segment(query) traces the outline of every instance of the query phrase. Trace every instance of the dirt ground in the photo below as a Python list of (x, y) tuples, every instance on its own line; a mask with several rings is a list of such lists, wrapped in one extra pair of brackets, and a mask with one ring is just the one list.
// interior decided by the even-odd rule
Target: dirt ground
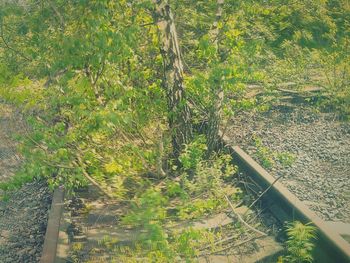
[(24, 130), (24, 122), (21, 116), (15, 108), (11, 106), (0, 101), (0, 181), (3, 182), (14, 174), (21, 161), (21, 159), (16, 150), (17, 144), (14, 138), (17, 134)]

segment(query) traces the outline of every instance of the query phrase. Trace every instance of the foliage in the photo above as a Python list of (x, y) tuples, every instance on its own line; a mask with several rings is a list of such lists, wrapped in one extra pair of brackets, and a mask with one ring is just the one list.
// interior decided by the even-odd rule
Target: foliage
[(288, 152), (280, 152), (276, 154), (276, 157), (280, 163), (284, 166), (290, 166), (295, 162), (296, 158), (296, 156), (295, 155)]
[[(166, 216), (166, 212), (165, 207), (168, 202), (167, 198), (161, 194), (160, 190), (154, 189), (149, 189), (138, 198), (135, 204), (132, 208), (129, 214), (123, 218), (123, 222), (127, 224), (131, 224), (135, 226), (140, 226), (140, 225), (152, 228), (152, 222), (157, 222), (157, 221), (161, 222), (165, 220)], [(151, 230), (149, 234), (154, 234)]]
[(256, 153), (258, 158), (261, 162), (262, 166), (268, 169), (272, 168), (275, 164), (277, 160), (282, 166), (291, 166), (295, 161), (296, 157), (294, 154), (287, 152), (275, 152), (271, 150), (271, 149), (264, 145), (261, 138), (255, 137), (254, 140), (255, 145), (257, 149)]
[(316, 237), (316, 228), (308, 224), (303, 224), (299, 221), (295, 221), (288, 224), (287, 229), (287, 234), (288, 240), (286, 241), (287, 249), (287, 256), (282, 258), (282, 262), (286, 261), (287, 262), (313, 262), (312, 252), (314, 245), (313, 241)]
[[(204, 135), (197, 134), (194, 140), (185, 146), (178, 160), (172, 160), (171, 138), (172, 134), (167, 121), (173, 113), (168, 110), (166, 92), (161, 86), (164, 71), (156, 24), (152, 15), (155, 6), (152, 1), (118, 1), (102, 0), (80, 1), (27, 1), (4, 1), (0, 3), (0, 97), (22, 108), (31, 127), (21, 139), (20, 150), (26, 161), (13, 181), (0, 185), (0, 189), (9, 190), (34, 177), (45, 177), (52, 188), (62, 184), (71, 192), (87, 184), (90, 177), (115, 198), (131, 201), (122, 223), (134, 228), (141, 227), (145, 230), (132, 248), (119, 246), (120, 261), (127, 262), (139, 257), (162, 262), (190, 261), (196, 256), (201, 243), (213, 238), (213, 233), (190, 229), (177, 233), (169, 233), (167, 226), (171, 220), (177, 221), (200, 218), (225, 207), (223, 195), (227, 194), (232, 199), (239, 199), (241, 192), (228, 183), (236, 171), (229, 156), (206, 152), (210, 140)], [(214, 116), (220, 116), (219, 122), (223, 127), (231, 117), (243, 110), (268, 108), (267, 101), (276, 94), (280, 85), (292, 82), (295, 89), (317, 86), (322, 88), (317, 106), (325, 110), (336, 110), (344, 119), (350, 116), (349, 24), (350, 6), (346, 0), (268, 1), (224, 1), (222, 16), (217, 22), (217, 0), (204, 1), (180, 0), (171, 2), (184, 60), (184, 84), (193, 117), (191, 121), (200, 128), (196, 132), (206, 134), (203, 130)], [(273, 152), (256, 137), (257, 154), (263, 165), (268, 168), (279, 162), (283, 165), (291, 165), (295, 158), (291, 153)], [(291, 240), (299, 246), (295, 232), (291, 232)], [(159, 167), (165, 170), (165, 177), (158, 175)], [(251, 91), (254, 87), (259, 89), (258, 96)], [(218, 102), (218, 94), (223, 91), (222, 101)], [(217, 115), (213, 114), (218, 109), (223, 112)]]
[(216, 234), (206, 232), (201, 230), (196, 230), (189, 228), (173, 235), (171, 239), (171, 243), (166, 244), (164, 247), (153, 250), (146, 246), (138, 244), (132, 248), (120, 246), (115, 246), (118, 241), (111, 241), (110, 238), (106, 238), (104, 242), (105, 246), (114, 249), (115, 256), (111, 262), (141, 262), (155, 262), (159, 263), (172, 262), (196, 262), (195, 258), (199, 255), (199, 247), (204, 244), (209, 240), (213, 239)]
[[(169, 179), (164, 182), (156, 188), (149, 188), (146, 192), (134, 197), (133, 202), (128, 212), (122, 219), (122, 223), (136, 230), (141, 228), (142, 232), (136, 241), (136, 247), (138, 247), (150, 257), (159, 256), (159, 262), (174, 262), (184, 260), (191, 262), (197, 256), (199, 248), (218, 235), (208, 230), (198, 230), (185, 228), (181, 230), (172, 230), (171, 226), (178, 221), (195, 220), (210, 215), (227, 207), (223, 194), (229, 194), (227, 190), (230, 186), (224, 181), (235, 174), (236, 170), (230, 163), (231, 159), (228, 155), (213, 156), (209, 161), (195, 155), (195, 159), (197, 164), (193, 174), (192, 170), (188, 171), (186, 167), (182, 167), (182, 173), (176, 181)], [(240, 192), (237, 188), (228, 195), (233, 199), (237, 198)], [(142, 252), (137, 250), (129, 253), (131, 253), (130, 257), (135, 257)], [(193, 144), (186, 146), (183, 154), (188, 152), (188, 150)]]
[(261, 160), (262, 164), (265, 168), (270, 168), (272, 167), (274, 163), (273, 154), (271, 150), (267, 147), (264, 146), (261, 139), (259, 138), (255, 138), (255, 144), (257, 148), (257, 155), (260, 160)]
[(201, 160), (203, 159), (206, 148), (207, 149), (204, 136), (198, 136), (200, 137), (194, 139), (190, 144), (186, 145), (185, 149), (184, 150), (179, 157), (179, 160), (182, 166), (187, 170), (191, 169), (195, 169)]
[[(78, 187), (87, 183), (82, 173), (86, 172), (104, 186), (111, 185), (111, 190), (121, 196), (127, 196), (131, 192), (126, 187), (131, 181), (141, 183), (134, 175), (155, 169), (159, 137), (152, 133), (156, 129), (153, 124), (159, 121), (162, 132), (166, 132), (167, 109), (164, 91), (161, 87), (162, 60), (158, 48), (157, 28), (152, 24), (153, 18), (150, 14), (153, 6), (149, 0), (131, 4), (126, 1), (113, 2), (109, 0), (69, 2), (58, 0), (42, 3), (39, 9), (34, 1), (27, 1), (22, 4), (3, 3), (1, 7), (1, 35), (0, 92), (2, 97), (23, 106), (37, 117), (29, 117), (34, 133), (23, 145), (23, 150), (28, 159), (26, 171), (30, 176), (45, 175), (53, 187), (64, 182), (68, 188)], [(207, 122), (216, 104), (215, 96), (219, 88), (224, 91), (222, 106), (224, 120), (242, 110), (264, 106), (264, 97), (249, 97), (249, 85), (261, 85), (271, 91), (282, 82), (295, 82), (297, 88), (307, 85), (316, 85), (324, 87), (320, 101), (320, 107), (337, 109), (344, 117), (348, 116), (349, 103), (348, 22), (349, 6), (345, 2), (312, 0), (305, 2), (286, 1), (282, 2), (224, 1), (222, 19), (218, 22), (218, 36), (213, 36), (213, 25), (216, 20), (217, 2), (182, 0), (171, 4), (174, 10), (181, 46), (184, 50), (185, 82), (194, 115), (193, 122), (200, 124)], [(179, 161), (188, 169), (195, 169), (199, 158), (205, 149), (206, 139), (202, 136), (187, 147)], [(261, 158), (267, 167), (273, 165), (273, 159), (261, 145)], [(167, 154), (170, 150), (169, 132), (164, 139)], [(290, 164), (293, 158), (278, 156), (282, 161)], [(116, 138), (123, 138), (124, 143), (116, 142)]]

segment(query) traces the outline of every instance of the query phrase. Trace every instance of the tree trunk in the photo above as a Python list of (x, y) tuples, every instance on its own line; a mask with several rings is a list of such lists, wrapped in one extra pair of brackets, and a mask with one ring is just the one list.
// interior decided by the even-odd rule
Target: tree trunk
[(158, 26), (160, 34), (160, 48), (163, 60), (163, 67), (164, 71), (163, 82), (163, 86), (166, 91), (167, 98), (169, 127), (171, 131), (174, 156), (177, 158), (181, 152), (185, 144), (189, 143), (192, 137), (192, 129), (190, 108), (187, 103), (183, 79), (183, 67), (176, 29), (172, 12), (167, 0), (154, 0), (156, 8), (154, 14), (155, 20)]
[[(213, 91), (213, 97), (214, 101), (209, 109), (208, 116), (209, 114), (208, 127), (206, 133), (208, 150), (207, 152), (209, 156), (214, 150), (218, 148), (219, 140), (219, 132), (222, 116), (222, 107), (224, 96), (223, 88), (221, 84), (221, 80), (218, 80), (218, 86), (212, 87)], [(217, 11), (215, 21), (212, 29), (210, 33), (212, 39), (217, 51), (218, 55), (218, 61), (219, 59), (219, 30), (218, 25), (220, 21), (222, 16), (224, 0), (217, 0)]]

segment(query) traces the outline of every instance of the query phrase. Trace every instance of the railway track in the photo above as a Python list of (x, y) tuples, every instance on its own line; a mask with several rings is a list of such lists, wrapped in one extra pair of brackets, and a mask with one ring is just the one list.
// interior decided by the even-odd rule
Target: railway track
[[(256, 182), (258, 191), (263, 191), (269, 189), (260, 200), (273, 214), (280, 222), (295, 220), (297, 219), (305, 223), (312, 222), (318, 229), (318, 235), (317, 248), (315, 251), (315, 262), (350, 262), (350, 244), (344, 239), (350, 230), (347, 224), (338, 230), (339, 223), (330, 224), (324, 221), (313, 212), (294, 195), (272, 176), (239, 147), (231, 147), (229, 138), (224, 138), (224, 143), (228, 148), (239, 166), (241, 171), (244, 171), (252, 181)], [(62, 240), (62, 226), (61, 219), (63, 210), (64, 196), (64, 191), (60, 188), (55, 191), (51, 206), (43, 250), (41, 258), (41, 262), (46, 263), (56, 262), (64, 262), (61, 254), (59, 261), (57, 248)], [(0, 137), (2, 143), (0, 149), (0, 164), (3, 163), (0, 167), (0, 177), (3, 176), (2, 180), (11, 176), (11, 173), (5, 173), (1, 171), (13, 171), (8, 166), (13, 164), (8, 160), (13, 159), (14, 167), (18, 167), (19, 158), (15, 156), (16, 154), (14, 142), (10, 139), (9, 134), (13, 134), (22, 124), (17, 124), (13, 122), (15, 112), (7, 105), (1, 104), (2, 114), (0, 120)]]
[[(314, 251), (314, 256), (315, 262), (335, 263), (350, 262), (350, 244), (345, 240), (341, 234), (335, 231), (324, 221), (321, 219), (304, 204), (293, 194), (280, 183), (238, 146), (233, 147), (228, 144), (225, 146), (228, 148), (240, 170), (247, 174), (250, 180), (254, 181), (259, 189), (266, 189), (260, 200), (280, 222), (299, 220), (304, 223), (311, 223), (317, 227), (317, 236), (316, 247)], [(41, 263), (65, 262), (63, 258), (58, 256), (57, 248), (59, 243), (62, 243), (62, 239), (60, 239), (60, 222), (63, 206), (64, 196), (62, 188), (55, 191), (46, 234), (43, 253), (41, 259)]]
[(256, 162), (238, 146), (234, 147), (229, 147), (235, 160), (241, 169), (242, 169), (263, 189), (268, 189), (265, 196), (262, 197), (262, 200), (272, 213), (282, 222), (287, 221), (298, 220), (304, 223), (311, 223), (317, 227), (318, 237), (314, 254), (315, 262), (350, 262), (350, 244), (344, 238), (341, 233), (334, 231), (329, 224), (322, 220), (285, 187)]
[(350, 224), (350, 183), (349, 179), (350, 171), (350, 122), (342, 121), (334, 112), (317, 112), (310, 105), (294, 104), (278, 105), (265, 112), (244, 112), (232, 120), (226, 133), (228, 143), (239, 146), (262, 165), (274, 177), (284, 176), (279, 180), (285, 186), (321, 218), (326, 221)]

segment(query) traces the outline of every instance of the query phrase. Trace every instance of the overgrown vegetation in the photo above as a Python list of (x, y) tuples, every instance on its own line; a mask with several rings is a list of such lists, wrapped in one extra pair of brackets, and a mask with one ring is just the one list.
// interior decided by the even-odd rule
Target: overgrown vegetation
[(275, 152), (271, 150), (271, 149), (264, 145), (261, 138), (256, 137), (255, 139), (254, 137), (254, 142), (257, 149), (257, 156), (262, 165), (263, 166), (268, 169), (273, 167), (277, 161), (283, 166), (290, 166), (295, 162), (296, 156), (289, 152)]
[[(7, 1), (0, 3), (0, 97), (20, 107), (26, 116), (31, 128), (21, 139), (21, 152), (26, 161), (14, 181), (1, 184), (1, 188), (7, 190), (13, 189), (29, 178), (44, 177), (52, 188), (63, 185), (72, 192), (93, 180), (108, 194), (119, 200), (132, 200), (128, 213), (123, 220), (124, 224), (145, 229), (144, 233), (134, 245), (133, 257), (159, 258), (159, 262), (196, 258), (202, 240), (212, 240), (212, 232), (187, 229), (179, 234), (169, 233), (166, 228), (170, 220), (181, 220), (201, 218), (227, 207), (224, 196), (228, 196), (232, 202), (239, 200), (240, 192), (234, 185), (227, 184), (236, 172), (229, 157), (218, 152), (217, 133), (219, 128), (225, 130), (227, 120), (243, 110), (265, 110), (276, 99), (281, 85), (292, 82), (291, 89), (298, 90), (315, 86), (322, 88), (316, 107), (335, 110), (344, 118), (348, 118), (350, 106), (349, 29), (350, 5), (347, 0), (269, 1), (195, 1), (187, 0), (171, 1), (126, 1), (95, 0), (89, 1)], [(285, 165), (290, 165), (295, 157), (285, 152), (272, 157), (268, 149), (257, 140), (261, 160), (266, 167), (272, 166), (275, 158)], [(123, 248), (124, 258), (129, 257), (130, 248)], [(252, 92), (252, 87), (259, 89), (258, 96)]]

